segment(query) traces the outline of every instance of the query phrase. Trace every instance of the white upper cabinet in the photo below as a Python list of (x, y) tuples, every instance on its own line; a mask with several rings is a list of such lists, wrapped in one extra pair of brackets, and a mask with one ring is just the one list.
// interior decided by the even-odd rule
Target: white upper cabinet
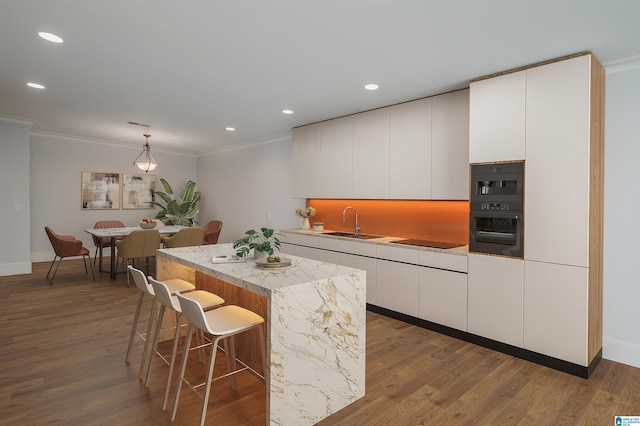
[(353, 115), (353, 166), (352, 170), (353, 186), (353, 198), (384, 199), (389, 198), (389, 108), (384, 108)]
[(525, 85), (526, 75), (525, 70), (470, 83), (469, 144), (469, 162), (473, 163), (524, 160), (525, 156)]
[(431, 137), (432, 97), (397, 105), (390, 107), (390, 142), (389, 159), (390, 199), (431, 199)]
[(303, 198), (319, 196), (321, 189), (321, 168), (320, 164), (321, 152), (321, 147), (319, 141), (319, 126), (315, 125), (308, 125), (292, 129), (292, 177), (292, 198)]
[(468, 128), (468, 89), (365, 112), (293, 129), (292, 172), (292, 195), (297, 198), (419, 199), (468, 200), (469, 165)]
[(527, 133), (525, 179), (525, 259), (578, 266), (588, 266), (589, 236), (590, 104), (590, 54), (534, 68), (527, 71)]
[(469, 200), (469, 90), (458, 91), (433, 97), (432, 114), (432, 130), (431, 199), (452, 200)]
[(319, 123), (319, 142), (321, 146), (321, 158), (320, 162), (321, 166), (321, 188), (318, 198), (352, 198), (352, 149), (353, 127), (353, 116), (348, 116)]

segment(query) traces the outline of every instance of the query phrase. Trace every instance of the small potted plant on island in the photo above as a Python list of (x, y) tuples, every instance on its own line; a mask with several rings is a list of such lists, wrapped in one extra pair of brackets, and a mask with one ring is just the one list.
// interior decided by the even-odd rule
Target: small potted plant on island
[(266, 228), (262, 227), (259, 232), (253, 229), (246, 231), (244, 236), (233, 243), (233, 246), (236, 250), (236, 255), (239, 257), (246, 257), (252, 248), (254, 251), (254, 258), (259, 259), (261, 258), (272, 257), (275, 251), (280, 249), (280, 241), (277, 237), (273, 229)]

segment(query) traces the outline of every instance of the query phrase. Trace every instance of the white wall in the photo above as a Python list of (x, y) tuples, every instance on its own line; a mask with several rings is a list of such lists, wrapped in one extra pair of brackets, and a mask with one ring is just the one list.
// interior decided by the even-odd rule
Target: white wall
[(241, 237), (246, 230), (264, 228), (282, 229), (299, 227), (299, 222), (294, 209), (304, 206), (305, 200), (291, 198), (291, 138), (287, 137), (254, 146), (219, 152), (199, 157), (197, 164), (199, 189), (202, 193), (201, 219), (203, 223), (215, 219), (224, 221), (219, 242), (232, 242)]
[(0, 233), (3, 237), (4, 244), (0, 245), (0, 276), (31, 273), (30, 246), (29, 242), (30, 228), (29, 220), (30, 216), (29, 175), (30, 164), (29, 159), (29, 133), (32, 123), (28, 121), (6, 119), (0, 118)]
[(640, 275), (636, 267), (640, 257), (640, 177), (638, 170), (640, 159), (640, 60), (606, 67), (605, 142), (604, 276), (603, 331), (603, 357), (640, 368), (640, 319), (637, 314), (640, 303)]
[[(142, 218), (155, 216), (157, 209), (126, 210), (81, 210), (81, 171), (89, 171), (137, 174), (141, 172), (131, 164), (142, 149), (143, 139), (138, 148), (122, 147), (83, 139), (32, 133), (31, 140), (31, 258), (34, 262), (53, 260), (54, 253), (44, 230), (45, 225), (51, 227), (56, 233), (77, 236), (92, 253), (95, 247), (89, 234), (85, 233), (84, 229), (93, 227), (98, 220), (119, 220), (128, 226), (135, 226)], [(163, 177), (170, 183), (175, 191), (180, 191), (188, 180), (196, 180), (196, 157), (192, 156), (160, 152), (151, 144), (152, 154), (159, 166), (154, 172), (157, 178), (157, 190), (162, 190), (159, 179)]]

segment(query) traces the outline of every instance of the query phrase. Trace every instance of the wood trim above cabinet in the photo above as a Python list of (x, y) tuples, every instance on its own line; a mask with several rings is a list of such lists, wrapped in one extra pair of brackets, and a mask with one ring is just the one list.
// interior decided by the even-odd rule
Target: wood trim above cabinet
[(492, 78), (525, 70), (545, 65), (556, 62), (558, 62), (578, 57), (591, 54), (591, 51), (584, 51), (548, 60), (518, 67), (512, 69), (499, 72), (475, 78), (470, 81), (471, 83)]

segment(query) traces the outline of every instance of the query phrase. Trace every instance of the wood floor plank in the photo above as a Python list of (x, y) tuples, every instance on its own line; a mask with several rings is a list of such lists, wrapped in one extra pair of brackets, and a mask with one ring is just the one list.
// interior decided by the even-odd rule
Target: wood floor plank
[[(138, 294), (136, 287), (127, 287), (124, 273), (112, 282), (107, 274), (98, 274), (95, 282), (85, 275), (82, 261), (71, 260), (62, 262), (52, 287), (45, 278), (50, 263), (35, 263), (32, 274), (0, 278), (0, 297), (4, 301), (0, 316), (0, 425), (192, 425), (198, 422), (201, 400), (187, 388), (183, 388), (177, 417), (174, 423), (169, 422), (169, 413), (161, 410), (168, 367), (155, 357), (148, 389), (137, 378), (143, 342), (136, 340), (129, 365), (123, 362)], [(606, 360), (602, 361), (589, 380), (582, 379), (389, 318), (368, 311), (367, 316), (366, 396), (318, 424), (325, 425), (531, 425), (589, 425), (612, 424), (613, 415), (640, 415), (640, 369)], [(265, 384), (250, 373), (242, 373), (238, 379), (238, 392), (231, 391), (225, 380), (216, 382), (208, 407), (207, 424), (242, 425), (265, 425)], [(192, 353), (187, 373), (195, 380), (204, 377), (203, 367)], [(145, 303), (141, 317), (148, 318), (150, 303)], [(215, 370), (224, 369), (221, 357)]]

